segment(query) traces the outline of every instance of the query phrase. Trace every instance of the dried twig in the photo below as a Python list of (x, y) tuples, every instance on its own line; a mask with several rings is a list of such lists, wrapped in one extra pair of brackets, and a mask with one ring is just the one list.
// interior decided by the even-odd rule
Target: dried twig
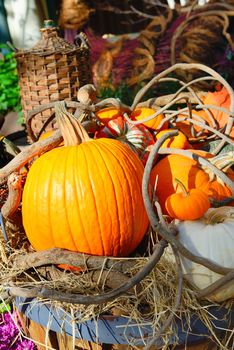
[[(131, 109), (135, 109), (138, 104), (145, 94), (154, 84), (158, 82), (163, 78), (174, 71), (180, 69), (185, 71), (195, 69), (203, 71), (211, 75), (212, 79), (219, 81), (227, 90), (230, 96), (230, 112), (228, 116), (225, 130), (225, 134), (228, 136), (232, 129), (234, 121), (233, 112), (234, 114), (234, 93), (232, 88), (222, 76), (212, 69), (202, 64), (192, 63), (178, 63), (170, 67), (157, 75), (148, 82), (136, 95), (131, 107)], [(221, 150), (225, 143), (222, 139), (220, 143), (216, 148), (215, 153), (217, 153)], [(154, 116), (158, 115), (161, 112), (165, 110), (163, 106)]]
[(198, 298), (209, 298), (213, 293), (217, 293), (219, 290), (220, 289), (224, 288), (226, 285), (232, 281), (234, 284), (234, 269), (231, 270), (231, 271), (224, 276), (219, 279), (206, 288), (203, 289), (197, 292), (196, 294)]
[(110, 269), (124, 273), (137, 263), (136, 259), (130, 258), (117, 258), (97, 256), (89, 255), (70, 251), (58, 248), (52, 248), (47, 250), (29, 253), (21, 255), (12, 256), (10, 260), (12, 266), (18, 270), (25, 271), (31, 268), (36, 268), (41, 266), (52, 265), (52, 264), (57, 265), (63, 264), (80, 268), (83, 270), (101, 269), (105, 258), (105, 268)]
[(62, 293), (58, 291), (47, 289), (43, 287), (30, 288), (11, 287), (7, 288), (9, 295), (20, 296), (29, 298), (30, 297), (34, 298), (35, 297), (43, 298), (76, 304), (82, 304), (86, 305), (93, 304), (101, 304), (108, 301), (112, 300), (118, 297), (127, 292), (144, 279), (152, 270), (160, 259), (163, 253), (166, 246), (167, 246), (167, 241), (162, 240), (156, 244), (155, 249), (153, 253), (144, 267), (131, 278), (130, 278), (128, 282), (113, 290), (109, 292), (98, 294), (100, 295), (82, 295), (70, 293)]

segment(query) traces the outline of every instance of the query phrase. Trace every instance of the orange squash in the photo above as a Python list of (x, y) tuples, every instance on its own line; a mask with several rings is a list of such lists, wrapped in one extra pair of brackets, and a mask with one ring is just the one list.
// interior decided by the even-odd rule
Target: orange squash
[[(177, 191), (178, 185), (174, 179), (176, 178), (183, 183), (187, 191), (189, 191), (194, 188), (199, 188), (210, 197), (216, 200), (222, 200), (227, 197), (231, 196), (231, 189), (224, 184), (215, 176), (206, 169), (201, 167), (196, 161), (185, 156), (173, 154), (171, 154), (160, 160), (153, 168), (151, 174), (151, 180), (154, 184), (157, 176), (157, 183), (156, 194), (164, 212), (167, 213), (165, 206), (166, 199)], [(226, 175), (234, 181), (234, 171), (230, 168), (226, 171)], [(208, 158), (213, 157), (209, 153), (200, 151), (192, 151), (193, 153), (197, 153)]]
[[(188, 149), (193, 147), (189, 144), (187, 137), (180, 131), (178, 131), (178, 135), (171, 137), (164, 141), (164, 142), (161, 147), (164, 148), (171, 148)], [(163, 135), (168, 132), (174, 130), (172, 129), (166, 129), (158, 132), (155, 137), (156, 141)]]
[(96, 116), (101, 123), (105, 125), (111, 120), (121, 116), (123, 115), (121, 111), (114, 107), (106, 107), (108, 108), (104, 108), (96, 112), (95, 113)]
[[(226, 88), (224, 87), (218, 91), (213, 92), (209, 92), (205, 97), (203, 97), (202, 101), (204, 105), (212, 105), (228, 109), (230, 109), (230, 96)], [(218, 130), (223, 127), (227, 124), (228, 114), (217, 110), (213, 108), (210, 108), (210, 111), (217, 125)], [(190, 126), (188, 121), (178, 122), (177, 126), (181, 131), (185, 133), (187, 137), (192, 138)], [(211, 120), (205, 110), (192, 110), (192, 113), (203, 119), (207, 124), (207, 125), (212, 126)], [(198, 132), (202, 129), (200, 126), (194, 125), (194, 130)], [(229, 136), (234, 137), (234, 126)], [(204, 129), (203, 133), (207, 133), (208, 131)]]
[[(29, 240), (36, 251), (56, 247), (95, 255), (118, 256), (127, 256), (136, 248), (141, 241), (148, 227), (148, 218), (145, 210), (141, 192), (141, 186), (144, 167), (136, 154), (125, 145), (116, 140), (105, 138), (94, 140), (90, 139), (77, 120), (64, 112), (56, 115), (64, 138), (65, 146), (54, 149), (44, 154), (34, 162), (29, 172), (23, 192), (22, 207), (23, 224)], [(74, 132), (70, 131), (74, 128)]]
[[(142, 120), (156, 113), (156, 110), (155, 110), (151, 108), (143, 107), (138, 107), (140, 108), (136, 108), (130, 115), (130, 118), (135, 121), (138, 120), (136, 121)], [(163, 114), (159, 114), (158, 116), (150, 120), (145, 122), (143, 120), (142, 124), (146, 126), (148, 128), (152, 130), (156, 130), (163, 119), (164, 118)], [(169, 123), (165, 123), (163, 126), (163, 128), (167, 128), (168, 124)]]
[(184, 220), (195, 220), (201, 218), (210, 207), (210, 203), (207, 195), (202, 190), (194, 188), (189, 191), (187, 191), (183, 184), (176, 179), (174, 180), (178, 183), (180, 192), (177, 192), (169, 196), (166, 200), (165, 205), (167, 212), (169, 216), (175, 219)]

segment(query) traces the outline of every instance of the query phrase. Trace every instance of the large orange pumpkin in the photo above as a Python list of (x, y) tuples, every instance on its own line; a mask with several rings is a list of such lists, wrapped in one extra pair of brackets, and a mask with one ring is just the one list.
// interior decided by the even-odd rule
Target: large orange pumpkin
[[(68, 133), (63, 133), (64, 129), (68, 130), (67, 125), (62, 126), (62, 131), (64, 138), (65, 146), (54, 149), (46, 153), (35, 161), (29, 171), (23, 193), (22, 206), (23, 224), (29, 240), (36, 251), (56, 247), (95, 255), (118, 256), (127, 256), (139, 245), (148, 227), (148, 218), (145, 210), (141, 193), (141, 186), (144, 167), (136, 154), (118, 140), (106, 139), (91, 140), (76, 120), (64, 112), (57, 116), (59, 124), (66, 122), (70, 128)], [(76, 145), (70, 140), (71, 134), (71, 128), (76, 128), (73, 136), (82, 135), (84, 142)]]

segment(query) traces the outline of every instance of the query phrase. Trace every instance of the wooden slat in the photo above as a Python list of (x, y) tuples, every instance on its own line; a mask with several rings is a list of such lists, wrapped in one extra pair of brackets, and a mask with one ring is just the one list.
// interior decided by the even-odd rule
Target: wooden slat
[[(64, 333), (56, 333), (51, 331), (47, 334), (46, 328), (30, 320), (22, 313), (17, 312), (23, 328), (25, 335), (35, 341), (38, 350), (75, 350), (133, 350), (136, 348), (129, 345), (119, 344), (99, 344), (84, 340), (80, 339), (75, 339), (73, 342), (73, 338)], [(218, 350), (217, 345), (213, 343), (209, 340), (204, 341), (193, 345), (188, 345), (178, 346), (173, 349), (176, 350), (180, 350), (184, 349), (189, 350)], [(152, 347), (151, 350), (160, 350), (156, 347)], [(145, 347), (138, 347), (139, 350)], [(48, 346), (46, 348), (45, 342)]]

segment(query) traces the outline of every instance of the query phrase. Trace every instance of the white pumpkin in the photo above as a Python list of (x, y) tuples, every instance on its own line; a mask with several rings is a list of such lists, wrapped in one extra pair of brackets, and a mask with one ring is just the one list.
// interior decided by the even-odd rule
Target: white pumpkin
[[(193, 221), (182, 221), (176, 220), (175, 224), (179, 232), (178, 238), (183, 245), (194, 254), (208, 259), (213, 262), (221, 266), (234, 269), (234, 207), (221, 207), (219, 208), (210, 208), (206, 213), (203, 218)], [(193, 262), (181, 256), (181, 260), (183, 269), (184, 276), (195, 288), (200, 289), (206, 288), (222, 276), (199, 264)], [(211, 300), (220, 302), (234, 297), (234, 281), (231, 281), (227, 286), (212, 294)], [(170, 250), (167, 254), (167, 257), (172, 258)]]

